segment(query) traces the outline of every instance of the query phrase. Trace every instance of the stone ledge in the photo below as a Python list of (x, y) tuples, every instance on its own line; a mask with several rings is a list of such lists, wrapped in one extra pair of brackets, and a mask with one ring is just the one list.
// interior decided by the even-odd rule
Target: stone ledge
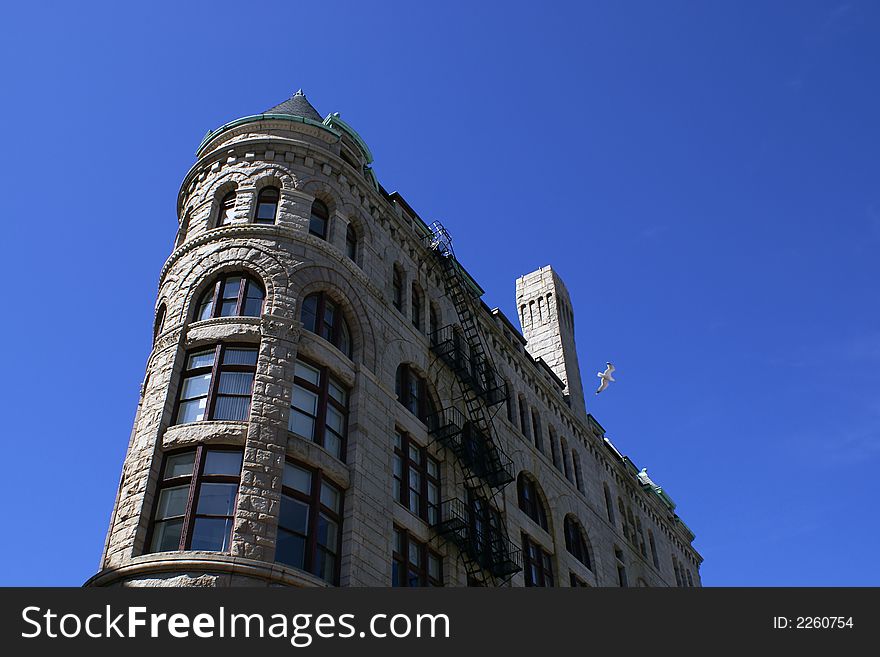
[(162, 437), (162, 449), (167, 450), (190, 446), (194, 446), (198, 444), (244, 446), (246, 441), (247, 431), (247, 422), (221, 421), (201, 421), (171, 426), (165, 431)]
[[(303, 587), (328, 587), (327, 583), (311, 574), (280, 564), (240, 558), (223, 553), (197, 552), (179, 552), (157, 553), (133, 558), (124, 565), (103, 570), (84, 583), (84, 587), (129, 586), (138, 586), (137, 579), (155, 580), (157, 576), (176, 574), (170, 585), (180, 586), (180, 579), (184, 577), (194, 586), (216, 585), (216, 580), (210, 575), (237, 576), (262, 581), (270, 585), (281, 585)], [(162, 584), (144, 583), (139, 585), (158, 586)]]

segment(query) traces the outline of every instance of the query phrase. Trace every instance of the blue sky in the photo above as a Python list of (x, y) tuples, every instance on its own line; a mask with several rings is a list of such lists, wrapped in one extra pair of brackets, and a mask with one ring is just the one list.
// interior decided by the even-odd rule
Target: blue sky
[(587, 404), (617, 446), (670, 492), (704, 555), (704, 585), (880, 585), (878, 562), (864, 558), (880, 541), (872, 484), (880, 461), (880, 120), (880, 5), (851, 0), (838, 2), (347, 3), (14, 3), (6, 7), (0, 31), (3, 208), (7, 299), (0, 328), (5, 453), (0, 461), (0, 584), (80, 585), (98, 565), (146, 360), (158, 273), (175, 237), (175, 196), (204, 133), (234, 118), (263, 111), (302, 87), (322, 115), (337, 110), (371, 145), (378, 177), (387, 190), (399, 190), (426, 220), (443, 220), (456, 239), (456, 254), (486, 290), (485, 300), (514, 318), (514, 279), (548, 263), (564, 276), (575, 306), (580, 361), (587, 387), (607, 359), (616, 363), (618, 384)]

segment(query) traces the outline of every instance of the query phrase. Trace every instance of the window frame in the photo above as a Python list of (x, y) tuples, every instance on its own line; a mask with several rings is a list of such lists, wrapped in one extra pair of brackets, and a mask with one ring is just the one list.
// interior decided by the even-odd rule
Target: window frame
[[(237, 190), (232, 190), (224, 195), (219, 201), (216, 226), (219, 227), (235, 224), (234, 217), (234, 212), (237, 201)], [(233, 216), (229, 217), (229, 211), (233, 211)]]
[[(248, 422), (253, 401), (253, 390), (257, 367), (259, 360), (259, 346), (252, 343), (233, 343), (219, 342), (213, 345), (205, 345), (187, 350), (184, 354), (184, 365), (179, 375), (174, 408), (172, 426), (208, 421), (231, 421)], [(247, 417), (242, 420), (231, 420), (215, 418), (216, 404), (217, 399), (223, 395), (219, 390), (221, 375), (225, 372), (246, 372), (252, 374), (250, 398), (248, 405)], [(201, 376), (210, 373), (210, 378), (206, 395), (205, 412), (201, 419), (188, 422), (180, 422), (180, 409), (183, 401), (181, 397), (185, 380), (192, 377)], [(248, 349), (255, 352), (256, 358), (253, 365), (225, 364), (221, 360), (228, 349)], [(212, 346), (214, 350), (214, 358), (211, 366), (188, 369), (188, 362), (191, 356), (200, 353), (207, 353)]]
[(524, 473), (520, 473), (517, 482), (517, 488), (518, 506), (529, 518), (545, 531), (549, 532), (549, 525), (547, 512), (541, 499), (537, 483), (530, 477)]
[[(187, 500), (182, 517), (181, 533), (177, 549), (164, 551), (192, 551), (191, 547), (196, 520), (200, 517), (209, 517), (226, 518), (230, 520), (230, 527), (227, 539), (227, 550), (198, 550), (225, 553), (231, 551), (235, 514), (239, 497), (243, 465), (243, 448), (230, 446), (197, 444), (197, 445), (168, 451), (163, 453), (150, 519), (149, 529), (145, 538), (143, 554), (155, 554), (163, 551), (154, 550), (152, 543), (155, 536), (156, 527), (159, 522), (167, 522), (169, 518), (157, 519), (162, 492), (167, 489), (187, 485)], [(236, 484), (238, 486), (232, 506), (232, 516), (219, 516), (208, 514), (199, 514), (197, 509), (202, 487), (206, 483)], [(206, 456), (208, 451), (234, 453), (242, 455), (242, 463), (237, 476), (226, 474), (204, 475)], [(169, 459), (190, 452), (194, 454), (192, 471), (187, 475), (165, 478), (164, 474)]]
[[(303, 568), (278, 560), (277, 546), (278, 542), (276, 538), (276, 551), (273, 561), (282, 566), (309, 573), (335, 586), (339, 586), (342, 545), (343, 521), (345, 506), (345, 489), (334, 481), (324, 475), (324, 471), (299, 460), (287, 457), (284, 463), (310, 472), (310, 487), (309, 494), (285, 485), (282, 478), (281, 500), (279, 504), (279, 517), (278, 532), (285, 532), (295, 535), (299, 533), (281, 526), (280, 506), (283, 502), (284, 495), (308, 506), (308, 524), (303, 553)], [(318, 544), (318, 525), (321, 513), (337, 524), (337, 537), (334, 555), (334, 573), (331, 579), (322, 578), (316, 571), (319, 552), (322, 548)], [(321, 490), (325, 483), (338, 493), (339, 505), (338, 512), (324, 505), (321, 499)]]
[(392, 268), (392, 304), (398, 311), (403, 312), (403, 292), (404, 278), (401, 270), (399, 266), (395, 264)]
[[(314, 199), (310, 209), (309, 227), (308, 230), (309, 234), (321, 239), (327, 241), (329, 233), (330, 217), (330, 210), (327, 204), (320, 199)], [(314, 229), (316, 219), (322, 223), (322, 229), (320, 232)], [(320, 212), (316, 213), (316, 206)]]
[[(274, 185), (267, 185), (258, 191), (256, 205), (253, 220), (254, 224), (271, 225), (276, 224), (280, 207), (281, 197), (280, 188)], [(260, 219), (260, 210), (262, 205), (274, 205), (274, 210), (271, 219)], [(275, 193), (275, 198), (274, 202), (268, 202), (263, 200), (263, 196), (269, 193)]]
[[(546, 551), (540, 544), (535, 541), (526, 533), (522, 531), (523, 557), (523, 567), (525, 587), (555, 587), (556, 584), (553, 571), (552, 554)], [(533, 549), (536, 554), (533, 556)], [(534, 562), (537, 556), (537, 563)]]
[(411, 285), (411, 297), (410, 301), (411, 313), (410, 321), (413, 326), (418, 332), (423, 332), (424, 321), (423, 316), (424, 310), (423, 295), (417, 283), (414, 280)]
[[(435, 525), (440, 519), (439, 511), (441, 500), (441, 482), (440, 461), (431, 455), (425, 447), (418, 444), (406, 431), (395, 428), (395, 442), (393, 450), (392, 473), (393, 487), (397, 482), (398, 490), (392, 490), (395, 501), (431, 526)], [(417, 493), (419, 502), (417, 511), (412, 510), (412, 472), (418, 473), (419, 484)], [(431, 503), (429, 492), (432, 484), (436, 493), (436, 502)], [(412, 458), (412, 449), (418, 450), (419, 458), (418, 462)], [(429, 465), (434, 462), (436, 475), (432, 475)], [(397, 464), (399, 458), (400, 474), (396, 474)]]
[(592, 571), (592, 560), (590, 554), (589, 546), (585, 536), (585, 532), (579, 521), (569, 514), (564, 518), (564, 533), (566, 550), (570, 554), (580, 563), (589, 570)]
[[(193, 321), (205, 321), (222, 317), (260, 317), (265, 309), (266, 299), (266, 291), (261, 282), (246, 272), (234, 271), (217, 276), (213, 282), (205, 288), (198, 298), (193, 315)], [(235, 313), (228, 315), (222, 315), (223, 299), (232, 297), (222, 297), (227, 281), (232, 278), (239, 278), (241, 281), (236, 299)], [(260, 311), (257, 315), (244, 314), (249, 290), (254, 286), (262, 295)], [(203, 310), (208, 305), (205, 301), (210, 293), (211, 310), (208, 317), (202, 318)]]
[[(423, 423), (427, 424), (428, 417), (435, 412), (435, 405), (431, 396), (427, 380), (406, 363), (401, 363), (398, 367), (395, 377), (395, 389), (398, 403)], [(416, 411), (411, 410), (412, 398), (412, 379), (416, 379), (417, 392)]]
[[(314, 435), (310, 438), (297, 433), (291, 429), (289, 420), (287, 429), (289, 433), (297, 437), (314, 443), (342, 462), (346, 462), (347, 450), (348, 418), (351, 389), (339, 377), (335, 376), (329, 367), (297, 354), (295, 361), (300, 362), (309, 367), (319, 371), (319, 381), (318, 386), (298, 375), (295, 368), (293, 383), (318, 397), (316, 415), (312, 416), (303, 410), (294, 407), (294, 397), (292, 393), (290, 405), (292, 418), (294, 410), (312, 418), (314, 422)], [(328, 429), (326, 422), (328, 404), (332, 406), (343, 415), (343, 431), (340, 440), (339, 456), (335, 455), (326, 445), (326, 433)], [(331, 378), (337, 386), (345, 391), (346, 404), (342, 404), (329, 393)]]
[[(392, 564), (391, 587), (412, 587), (410, 583), (410, 574), (415, 573), (419, 579), (418, 587), (443, 587), (443, 556), (429, 547), (428, 543), (420, 541), (404, 528), (394, 523), (392, 534)], [(409, 559), (410, 544), (415, 544), (419, 552), (421, 564), (413, 564)], [(431, 557), (435, 558), (439, 565), (439, 577), (432, 577), (428, 563)], [(405, 572), (406, 576), (395, 581), (395, 566), (398, 573)], [(401, 536), (401, 552), (397, 548), (397, 536)]]
[[(321, 290), (307, 294), (303, 299), (300, 308), (300, 314), (299, 318), (305, 330), (328, 342), (350, 359), (352, 359), (354, 354), (351, 326), (346, 317), (342, 304), (325, 291)], [(307, 302), (316, 296), (314, 330), (310, 329), (304, 319)], [(324, 333), (326, 321), (325, 315), (328, 301), (335, 307), (332, 330), (329, 339)], [(347, 333), (348, 344), (344, 345), (344, 337)]]

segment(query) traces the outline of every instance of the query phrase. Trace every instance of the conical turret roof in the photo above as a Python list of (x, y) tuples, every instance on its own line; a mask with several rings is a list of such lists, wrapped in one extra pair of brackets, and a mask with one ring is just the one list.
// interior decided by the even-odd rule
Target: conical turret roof
[(266, 114), (286, 114), (309, 119), (319, 122), (323, 121), (322, 117), (306, 98), (301, 88), (289, 99), (265, 111)]

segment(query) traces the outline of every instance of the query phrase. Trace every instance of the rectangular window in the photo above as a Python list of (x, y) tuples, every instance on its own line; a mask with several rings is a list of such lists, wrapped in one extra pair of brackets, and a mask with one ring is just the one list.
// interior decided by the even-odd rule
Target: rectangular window
[(439, 520), (440, 488), (440, 469), (439, 462), (427, 453), (427, 449), (418, 445), (404, 432), (396, 431), (392, 458), (393, 472), (393, 494), (395, 499), (430, 525), (436, 524)]
[(526, 586), (541, 587), (553, 587), (555, 583), (553, 577), (552, 556), (526, 534), (522, 533), (525, 581)]
[(188, 353), (180, 389), (175, 424), (180, 424), (205, 420), (235, 420), (244, 421), (248, 419), (258, 353), (258, 348), (218, 344), (212, 347)]
[(195, 449), (167, 454), (164, 460), (150, 536), (148, 552), (187, 550), (216, 551), (225, 552), (229, 550), (242, 463), (242, 451), (200, 446)]
[(298, 358), (295, 367), (292, 401), (288, 429), (299, 436), (323, 446), (326, 450), (339, 459), (344, 460), (347, 413), (348, 389), (324, 367), (317, 366)]
[(321, 473), (291, 461), (286, 461), (282, 481), (282, 493), (276, 550), (276, 561), (313, 574), (330, 583), (337, 583), (341, 531), (342, 503), (343, 495), (342, 490), (324, 478)]
[(392, 562), (392, 587), (438, 587), (443, 586), (442, 570), (442, 558), (439, 554), (428, 548), (427, 544), (420, 542), (405, 530), (395, 526), (394, 531)]

